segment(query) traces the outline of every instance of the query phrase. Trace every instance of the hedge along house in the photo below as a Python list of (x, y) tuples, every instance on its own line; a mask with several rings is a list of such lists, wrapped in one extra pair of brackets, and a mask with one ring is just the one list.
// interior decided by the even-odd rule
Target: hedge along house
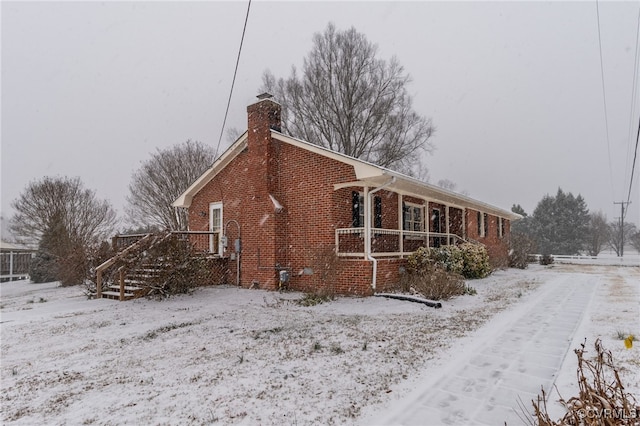
[(176, 208), (189, 208), (189, 231), (213, 231), (207, 250), (228, 262), (228, 281), (247, 287), (277, 289), (285, 279), (289, 288), (305, 291), (326, 290), (343, 294), (368, 295), (397, 283), (407, 256), (421, 246), (433, 247), (469, 241), (485, 244), (493, 264), (503, 264), (508, 254), (510, 221), (521, 217), (513, 213), (423, 182), (379, 166), (282, 134), (279, 104), (267, 97), (248, 107), (248, 130), (225, 151), (204, 174), (193, 183), (173, 204)]

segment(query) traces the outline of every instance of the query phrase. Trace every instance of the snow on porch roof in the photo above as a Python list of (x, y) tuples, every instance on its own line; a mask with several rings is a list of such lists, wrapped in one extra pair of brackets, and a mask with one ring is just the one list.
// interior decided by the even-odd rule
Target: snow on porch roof
[[(318, 154), (353, 166), (357, 181), (333, 185), (335, 190), (351, 186), (360, 186), (377, 187), (389, 181), (391, 177), (396, 177), (395, 182), (389, 185), (388, 189), (401, 194), (414, 196), (462, 208), (470, 208), (513, 220), (521, 219), (520, 215), (448, 190), (423, 182), (411, 177), (341, 153), (271, 130), (271, 137), (278, 140)], [(176, 207), (188, 208), (191, 204), (192, 198), (228, 164), (247, 147), (247, 131), (214, 162), (212, 166), (191, 185), (172, 205)]]

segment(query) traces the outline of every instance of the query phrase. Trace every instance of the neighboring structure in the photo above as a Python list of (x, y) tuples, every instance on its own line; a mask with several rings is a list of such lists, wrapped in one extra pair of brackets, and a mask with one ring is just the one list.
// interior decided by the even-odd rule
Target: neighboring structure
[(0, 241), (0, 282), (11, 281), (29, 278), (29, 272), (31, 261), (35, 253), (35, 250), (2, 241)]
[(504, 264), (508, 255), (510, 222), (521, 217), (516, 214), (366, 162), (280, 133), (280, 105), (269, 98), (248, 106), (248, 130), (196, 181), (174, 203), (174, 207), (189, 208), (189, 231), (214, 231), (208, 249), (228, 262), (229, 282), (239, 282), (242, 286), (277, 289), (283, 279), (289, 288), (307, 291), (326, 289), (337, 293), (367, 295), (397, 283), (407, 255), (423, 245), (436, 246), (474, 240), (485, 245), (494, 264)]

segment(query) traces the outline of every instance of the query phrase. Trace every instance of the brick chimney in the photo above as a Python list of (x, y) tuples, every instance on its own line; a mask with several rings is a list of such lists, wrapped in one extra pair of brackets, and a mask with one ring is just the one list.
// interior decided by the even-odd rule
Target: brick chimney
[(266, 178), (265, 182), (267, 185), (266, 192), (274, 191), (274, 180), (275, 164), (274, 145), (271, 136), (271, 130), (281, 131), (281, 106), (272, 99), (272, 95), (265, 93), (258, 96), (259, 101), (247, 107), (248, 119), (248, 148), (254, 173), (258, 173)]
[(261, 288), (276, 289), (278, 284), (277, 272), (274, 267), (278, 262), (278, 227), (283, 218), (276, 214), (270, 195), (278, 197), (278, 141), (271, 138), (271, 130), (281, 131), (281, 106), (273, 100), (270, 94), (259, 95), (257, 102), (247, 107), (248, 120), (247, 163), (247, 179), (245, 183), (245, 189), (248, 199), (242, 214), (242, 229), (251, 229), (247, 234), (244, 230), (243, 279), (258, 283)]

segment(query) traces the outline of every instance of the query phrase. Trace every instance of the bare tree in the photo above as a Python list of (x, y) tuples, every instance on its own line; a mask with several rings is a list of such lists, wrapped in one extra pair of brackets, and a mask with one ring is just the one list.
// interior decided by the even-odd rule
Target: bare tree
[(267, 70), (263, 75), (263, 90), (274, 94), (283, 107), (282, 116), (285, 131), (315, 144), (386, 167), (413, 174), (423, 152), (430, 152), (434, 149), (430, 139), (435, 130), (430, 119), (420, 116), (412, 108), (412, 98), (405, 87), (412, 81), (395, 58), (388, 61), (376, 58), (377, 46), (368, 41), (365, 36), (353, 28), (339, 32), (331, 22), (322, 34), (316, 33), (313, 38), (313, 47), (304, 61), (301, 76), (293, 66), (291, 76), (287, 79), (277, 79)]
[(225, 132), (225, 137), (228, 144), (233, 144), (243, 133), (241, 130), (235, 127), (229, 127)]
[(632, 235), (636, 233), (636, 228), (633, 223), (625, 222), (621, 234), (621, 224), (619, 220), (611, 222), (609, 226), (610, 230), (609, 237), (609, 246), (615, 251), (617, 256), (621, 256), (623, 252), (622, 244), (628, 242)]
[(188, 140), (181, 144), (177, 144), (165, 150), (159, 150), (143, 163), (140, 169), (134, 173), (129, 188), (130, 193), (127, 197), (128, 204), (125, 210), (132, 223), (139, 227), (150, 227), (157, 226), (173, 230), (187, 230), (187, 212), (182, 209), (176, 211), (172, 204), (188, 187), (210, 167), (214, 159), (214, 149), (196, 141)]
[(116, 215), (109, 202), (96, 199), (94, 191), (85, 189), (79, 178), (56, 178), (46, 177), (39, 181), (30, 183), (12, 205), (17, 212), (11, 219), (10, 230), (19, 242), (29, 245), (38, 245), (42, 268), (54, 270), (51, 276), (61, 281), (64, 285), (81, 283), (89, 269), (88, 258), (92, 250), (96, 249), (103, 240), (113, 232), (116, 222)]
[(610, 231), (606, 216), (601, 212), (590, 212), (589, 233), (589, 239), (587, 243), (587, 248), (589, 255), (596, 256), (600, 253), (609, 240), (609, 233)]
[(456, 183), (448, 179), (441, 179), (437, 181), (437, 186), (450, 191), (455, 191), (457, 187)]
[(75, 242), (83, 244), (90, 244), (101, 241), (113, 231), (116, 221), (116, 215), (109, 202), (97, 199), (94, 191), (84, 188), (80, 178), (56, 178), (46, 177), (39, 181), (30, 183), (12, 204), (16, 212), (10, 222), (10, 230), (20, 243), (32, 245), (37, 244), (45, 233), (50, 231), (57, 226), (62, 226), (66, 229), (65, 233)]

